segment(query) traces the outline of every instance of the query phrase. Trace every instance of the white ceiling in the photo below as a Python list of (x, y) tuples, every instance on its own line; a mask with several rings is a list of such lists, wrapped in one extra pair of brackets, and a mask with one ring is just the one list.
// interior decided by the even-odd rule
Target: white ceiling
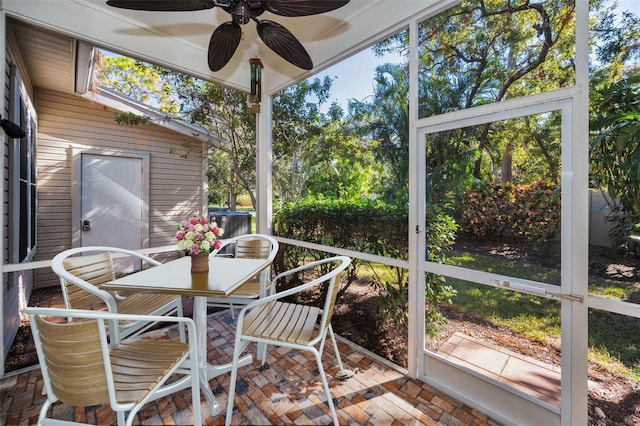
[[(208, 10), (189, 12), (148, 12), (117, 9), (106, 5), (106, 0), (0, 0), (0, 4), (8, 16), (30, 24), (50, 34), (47, 39), (55, 38), (55, 34), (71, 40), (82, 40), (101, 48), (160, 65), (244, 91), (249, 91), (249, 59), (258, 56), (264, 64), (262, 89), (264, 93), (274, 93), (323, 69), (365, 48), (404, 27), (411, 17), (429, 15), (453, 0), (352, 0), (344, 7), (324, 14), (305, 17), (282, 17), (266, 12), (259, 18), (273, 20), (283, 25), (297, 37), (309, 53), (314, 63), (314, 69), (310, 71), (300, 69), (283, 60), (262, 43), (258, 36), (253, 21), (243, 26), (245, 37), (229, 63), (219, 72), (210, 72), (207, 63), (207, 50), (211, 34), (217, 26), (230, 20), (230, 15), (218, 7)], [(48, 46), (43, 42), (30, 45), (51, 50), (58, 45)], [(22, 37), (22, 31), (16, 31), (17, 37)]]

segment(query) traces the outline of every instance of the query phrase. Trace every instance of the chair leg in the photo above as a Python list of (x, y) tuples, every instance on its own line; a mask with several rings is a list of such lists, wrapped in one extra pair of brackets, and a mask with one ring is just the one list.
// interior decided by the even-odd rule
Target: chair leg
[(234, 308), (233, 304), (231, 303), (229, 304), (229, 308), (231, 315), (232, 319), (235, 319)]
[(344, 371), (343, 364), (341, 360), (341, 357), (338, 348), (337, 342), (331, 326), (330, 324), (328, 330), (333, 345), (336, 359), (339, 367), (340, 373), (338, 377), (339, 380), (343, 380), (347, 377), (347, 373)]
[(225, 426), (230, 426), (233, 414), (233, 405), (234, 401), (236, 384), (239, 365), (239, 359), (242, 352), (247, 345), (247, 342), (243, 343), (238, 336), (235, 341), (234, 350), (232, 361), (230, 381), (229, 387), (228, 396), (227, 408), (225, 418)]
[(121, 411), (117, 411), (116, 413), (117, 417), (117, 425), (120, 426), (124, 426), (126, 425), (125, 416), (125, 412)]
[(317, 351), (314, 350), (313, 353), (317, 363), (318, 369), (326, 395), (327, 399), (327, 403), (329, 407), (331, 414), (332, 419), (335, 426), (339, 426), (339, 424), (334, 404), (333, 403), (332, 397), (326, 376), (321, 359), (321, 354)]
[[(178, 326), (179, 330), (179, 334), (180, 342), (182, 343), (186, 343), (186, 324), (182, 323), (181, 322)], [(183, 317), (183, 306), (182, 297), (179, 297), (177, 305), (176, 315), (180, 317)]]
[(52, 404), (50, 400), (47, 398), (43, 404), (40, 411), (39, 415), (38, 424), (39, 425), (46, 421), (47, 417), (47, 413)]
[(261, 365), (264, 365), (266, 362), (268, 344), (264, 343), (258, 343), (257, 345), (257, 349), (256, 353), (257, 359), (261, 361)]

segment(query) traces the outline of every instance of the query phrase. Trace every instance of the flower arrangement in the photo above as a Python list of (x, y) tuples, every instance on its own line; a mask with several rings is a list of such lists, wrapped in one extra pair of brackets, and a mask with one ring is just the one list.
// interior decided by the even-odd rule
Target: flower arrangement
[(195, 215), (189, 219), (183, 220), (178, 226), (178, 230), (175, 237), (178, 241), (178, 248), (189, 252), (189, 254), (195, 255), (201, 253), (210, 253), (212, 250), (217, 249), (221, 246), (221, 242), (217, 239), (223, 235), (223, 229), (218, 227), (216, 222), (209, 223), (208, 218)]

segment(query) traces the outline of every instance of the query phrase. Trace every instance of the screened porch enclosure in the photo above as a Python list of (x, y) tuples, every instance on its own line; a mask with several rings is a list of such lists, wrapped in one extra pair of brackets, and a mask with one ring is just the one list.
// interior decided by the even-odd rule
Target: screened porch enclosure
[[(589, 65), (588, 30), (589, 5), (587, 0), (575, 0), (575, 75), (570, 84), (543, 92), (450, 111), (431, 116), (425, 115), (418, 105), (426, 94), (418, 92), (425, 71), (419, 61), (422, 48), (418, 45), (425, 20), (460, 2), (452, 1), (433, 1), (419, 7), (413, 4), (391, 24), (384, 23), (384, 34), (375, 33), (346, 39), (351, 48), (338, 50), (321, 64), (325, 67), (390, 35), (406, 30), (408, 36), (408, 94), (409, 118), (408, 170), (409, 214), (407, 239), (409, 250), (407, 259), (393, 259), (279, 237), (279, 242), (406, 269), (409, 276), (409, 334), (408, 375), (433, 386), (505, 424), (548, 424), (587, 425), (588, 379), (588, 309), (592, 308), (640, 319), (640, 310), (636, 304), (597, 297), (588, 294), (588, 206), (588, 109)], [(429, 166), (439, 141), (465, 129), (478, 129), (489, 123), (501, 123), (505, 126), (522, 127), (527, 120), (554, 121), (553, 132), (561, 143), (557, 171), (562, 189), (559, 204), (560, 228), (553, 240), (559, 253), (560, 265), (548, 275), (535, 279), (516, 270), (488, 270), (468, 265), (437, 262), (426, 257), (425, 234), (430, 225), (426, 204), (437, 201), (428, 185), (433, 169)], [(446, 358), (430, 340), (425, 329), (425, 287), (433, 273), (442, 276), (459, 292), (472, 287), (478, 291), (498, 291), (502, 295), (517, 295), (532, 304), (547, 304), (560, 313), (559, 338), (561, 349), (560, 398), (557, 403), (535, 396)], [(271, 131), (274, 119), (271, 100), (280, 90), (309, 76), (292, 71), (284, 78), (280, 72), (270, 82), (267, 68), (261, 110), (257, 117), (256, 166), (257, 232), (272, 234), (273, 200), (273, 138)], [(76, 23), (69, 23), (57, 13), (47, 17), (35, 1), (3, 0), (2, 18), (9, 16), (72, 34), (81, 34)], [(97, 34), (89, 33), (93, 42), (108, 43), (126, 53), (129, 48), (112, 21), (106, 20)], [(177, 68), (179, 54), (161, 61), (154, 57), (161, 64), (216, 81), (197, 67), (189, 68), (192, 58)], [(395, 2), (382, 1), (369, 6), (372, 11), (381, 8), (376, 22), (385, 22), (384, 14)], [(9, 264), (3, 265), (4, 272), (26, 270), (47, 265)], [(224, 73), (236, 86), (243, 78)], [(355, 15), (350, 15), (354, 27), (362, 24)], [(82, 1), (93, 4), (89, 8), (99, 8), (96, 2)], [(148, 56), (152, 57), (158, 53), (149, 50)], [(140, 57), (146, 56), (144, 50), (139, 50)], [(3, 86), (1, 94), (8, 96)]]

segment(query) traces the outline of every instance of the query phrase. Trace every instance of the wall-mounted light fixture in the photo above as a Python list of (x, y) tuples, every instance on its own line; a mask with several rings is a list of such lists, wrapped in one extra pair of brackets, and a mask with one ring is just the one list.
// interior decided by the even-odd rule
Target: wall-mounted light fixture
[(15, 123), (5, 119), (1, 119), (0, 115), (0, 125), (4, 132), (11, 138), (22, 138), (26, 136), (25, 131)]
[(248, 103), (254, 113), (260, 113), (261, 90), (262, 82), (262, 72), (263, 64), (259, 58), (251, 58), (249, 61), (250, 65), (251, 77), (251, 91), (248, 97)]

